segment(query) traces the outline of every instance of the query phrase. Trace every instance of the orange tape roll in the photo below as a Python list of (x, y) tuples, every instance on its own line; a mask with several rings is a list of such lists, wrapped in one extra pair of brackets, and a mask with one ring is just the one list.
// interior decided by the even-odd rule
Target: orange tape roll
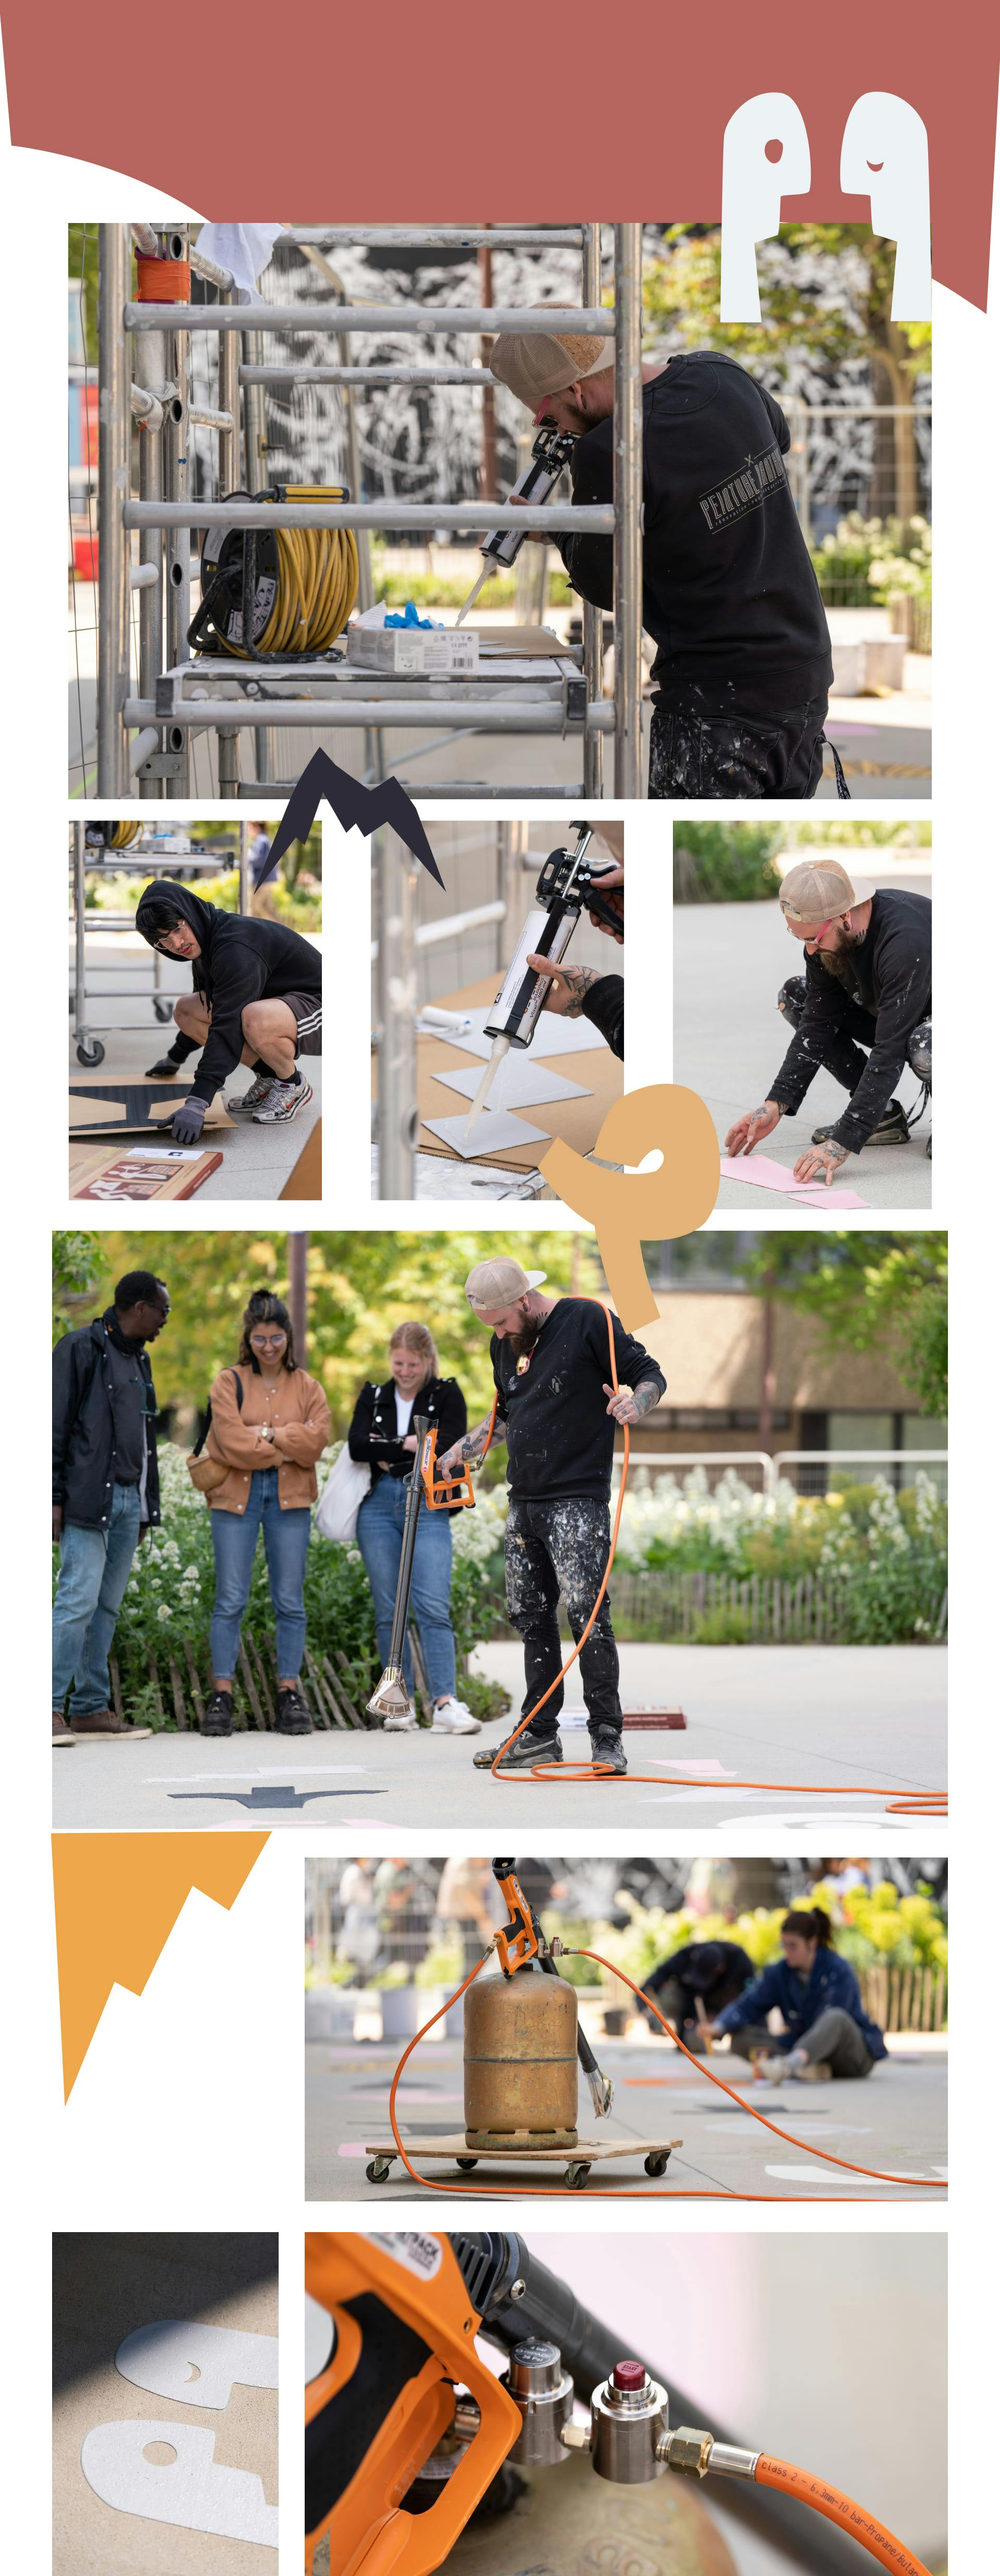
[(188, 304), (191, 299), (191, 273), (189, 261), (171, 260), (137, 255), (137, 301), (156, 304)]

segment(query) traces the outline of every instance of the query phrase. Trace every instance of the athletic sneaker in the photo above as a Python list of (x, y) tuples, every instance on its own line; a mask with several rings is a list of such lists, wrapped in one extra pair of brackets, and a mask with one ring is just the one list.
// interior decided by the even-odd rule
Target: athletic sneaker
[(592, 1757), (594, 1763), (620, 1776), (627, 1773), (627, 1761), (620, 1731), (612, 1723), (594, 1729), (591, 1735)]
[(253, 1112), (254, 1123), (274, 1123), (291, 1119), (313, 1099), (312, 1086), (301, 1076), (297, 1083), (275, 1080), (269, 1087), (264, 1103)]
[(261, 1107), (275, 1085), (277, 1076), (257, 1074), (248, 1088), (225, 1099), (224, 1107), (231, 1118), (252, 1118)]
[[(562, 1748), (558, 1733), (537, 1734), (530, 1725), (516, 1740), (510, 1738), (500, 1751), (498, 1768), (504, 1772), (520, 1770), (539, 1763), (561, 1763), (563, 1759)], [(485, 1750), (473, 1757), (474, 1767), (489, 1770), (498, 1756)]]
[(434, 1706), (431, 1731), (452, 1734), (468, 1734), (481, 1731), (481, 1722), (476, 1719), (465, 1703), (451, 1695)]
[(230, 1736), (233, 1731), (233, 1703), (231, 1693), (218, 1690), (211, 1694), (206, 1704), (200, 1726), (200, 1733), (204, 1736)]
[(313, 1731), (313, 1722), (306, 1702), (297, 1688), (279, 1690), (275, 1726), (275, 1733), (291, 1735), (303, 1735)]
[[(873, 1133), (868, 1137), (862, 1150), (867, 1150), (870, 1146), (905, 1144), (909, 1139), (909, 1125), (901, 1103), (894, 1098), (889, 1103)], [(817, 1144), (830, 1139), (832, 1125), (836, 1122), (813, 1131), (812, 1142)]]
[(382, 1731), (391, 1732), (408, 1732), (419, 1731), (418, 1713), (415, 1704), (411, 1701), (407, 1705), (405, 1714), (387, 1716), (383, 1721)]
[(771, 2054), (761, 2053), (753, 2061), (753, 2072), (755, 2079), (778, 2085), (784, 2081), (790, 2072), (786, 2054), (777, 2053)]
[(832, 2079), (832, 2069), (829, 2063), (822, 2061), (812, 2061), (806, 2060), (803, 2064), (794, 2066), (790, 2069), (795, 2079), (806, 2082), (823, 2082)]

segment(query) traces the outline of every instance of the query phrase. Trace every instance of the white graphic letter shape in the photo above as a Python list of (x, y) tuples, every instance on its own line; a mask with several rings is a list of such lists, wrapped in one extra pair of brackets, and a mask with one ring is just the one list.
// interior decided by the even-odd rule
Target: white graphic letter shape
[[(80, 2455), (84, 2476), (101, 2501), (113, 2508), (168, 2525), (278, 2548), (278, 2508), (267, 2505), (260, 2477), (250, 2472), (214, 2464), (215, 2432), (174, 2422), (124, 2420), (95, 2427), (85, 2438)], [(148, 2447), (159, 2444), (171, 2446), (177, 2457), (167, 2465), (150, 2462), (144, 2455)]]
[(869, 196), (873, 233), (897, 242), (891, 315), (894, 321), (929, 321), (931, 317), (931, 253), (928, 137), (922, 118), (909, 103), (892, 93), (870, 92), (858, 97), (847, 119), (841, 149), (840, 182), (843, 193)]
[[(756, 242), (772, 237), (779, 229), (782, 198), (806, 193), (811, 183), (811, 161), (807, 131), (797, 103), (785, 93), (762, 93), (743, 103), (730, 119), (724, 131), (723, 150), (720, 317), (722, 322), (759, 322), (761, 317), (755, 250)], [(767, 158), (766, 145), (779, 140), (783, 148), (777, 161)]]
[[(168, 2321), (141, 2328), (125, 2338), (114, 2358), (119, 2373), (146, 2392), (194, 2406), (223, 2408), (228, 2404), (234, 2383), (272, 2389), (278, 2388), (278, 2338), (191, 2321)], [(199, 2376), (189, 2378), (192, 2365)]]

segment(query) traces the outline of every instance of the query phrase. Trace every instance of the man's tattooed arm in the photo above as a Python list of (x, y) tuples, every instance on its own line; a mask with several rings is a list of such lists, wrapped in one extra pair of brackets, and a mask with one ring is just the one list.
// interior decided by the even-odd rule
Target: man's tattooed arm
[[(481, 1458), (485, 1451), (490, 1432), (491, 1417), (487, 1415), (458, 1442), (449, 1454), (469, 1461)], [(505, 1440), (505, 1426), (498, 1419), (494, 1431), (494, 1441)]]
[(632, 1391), (637, 1414), (641, 1416), (653, 1409), (660, 1399), (660, 1388), (654, 1380), (644, 1380)]
[(621, 1423), (633, 1423), (651, 1410), (660, 1400), (661, 1390), (655, 1380), (644, 1380), (634, 1389), (627, 1386), (620, 1387), (617, 1393), (607, 1384), (603, 1389), (609, 1399), (606, 1411)]
[(595, 969), (568, 969), (564, 966), (560, 966), (557, 979), (567, 988), (568, 998), (561, 1006), (562, 1016), (575, 1017), (582, 1015), (586, 995), (601, 978)]

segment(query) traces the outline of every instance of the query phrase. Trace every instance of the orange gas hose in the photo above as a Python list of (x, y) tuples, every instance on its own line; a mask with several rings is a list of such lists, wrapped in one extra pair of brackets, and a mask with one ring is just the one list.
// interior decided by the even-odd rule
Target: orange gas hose
[[(877, 2181), (946, 2189), (948, 2184), (940, 2178), (892, 2176), (853, 2163), (793, 2137), (769, 2119), (691, 2053), (651, 1997), (645, 1996), (630, 1977), (590, 1950), (579, 1950), (569, 1954), (589, 1958), (626, 1983), (653, 2012), (670, 2038), (695, 2069), (780, 2139), (802, 2152)], [(434, 2023), (463, 1995), (485, 1965), (485, 1956), (407, 2045), (395, 2071), (390, 2089), (389, 2116), (396, 2148), (407, 2171), (415, 2182), (434, 2192), (493, 2197), (497, 2188), (446, 2183), (418, 2173), (407, 2155), (398, 2128), (395, 2106), (399, 2082), (408, 2060)], [(589, 2196), (650, 2198), (718, 2198), (760, 2201), (787, 2200), (819, 2201), (825, 2195), (744, 2193), (674, 2190), (655, 2192), (597, 2187)], [(547, 2186), (518, 2186), (518, 2196), (552, 2196)], [(572, 2161), (572, 2150), (567, 2150), (568, 2160)]]
[(760, 2455), (754, 2473), (755, 2482), (795, 2496), (839, 2526), (895, 2576), (929, 2576), (929, 2570), (899, 2540), (861, 2506), (822, 2479), (780, 2459)]
[[(561, 1670), (534, 1707), (522, 1717), (510, 1736), (498, 1747), (489, 1776), (524, 1780), (591, 1781), (627, 1776), (633, 1784), (669, 1787), (764, 1791), (778, 1794), (885, 1797), (885, 1814), (928, 1818), (947, 1817), (948, 1805), (945, 1792), (912, 1790), (900, 1797), (867, 1784), (809, 1784), (735, 1780), (698, 1782), (670, 1773), (621, 1775), (601, 1763), (538, 1763), (522, 1773), (497, 1773), (502, 1755), (523, 1733), (576, 1663), (595, 1622), (607, 1588), (616, 1551), (629, 1468), (630, 1446), (628, 1425), (624, 1423), (622, 1473), (608, 1559), (594, 1606), (579, 1638)], [(619, 1393), (611, 1311), (604, 1300), (594, 1299), (604, 1310), (608, 1328), (610, 1376), (615, 1392)], [(495, 1395), (484, 1456), (488, 1453), (496, 1418), (497, 1400)]]

